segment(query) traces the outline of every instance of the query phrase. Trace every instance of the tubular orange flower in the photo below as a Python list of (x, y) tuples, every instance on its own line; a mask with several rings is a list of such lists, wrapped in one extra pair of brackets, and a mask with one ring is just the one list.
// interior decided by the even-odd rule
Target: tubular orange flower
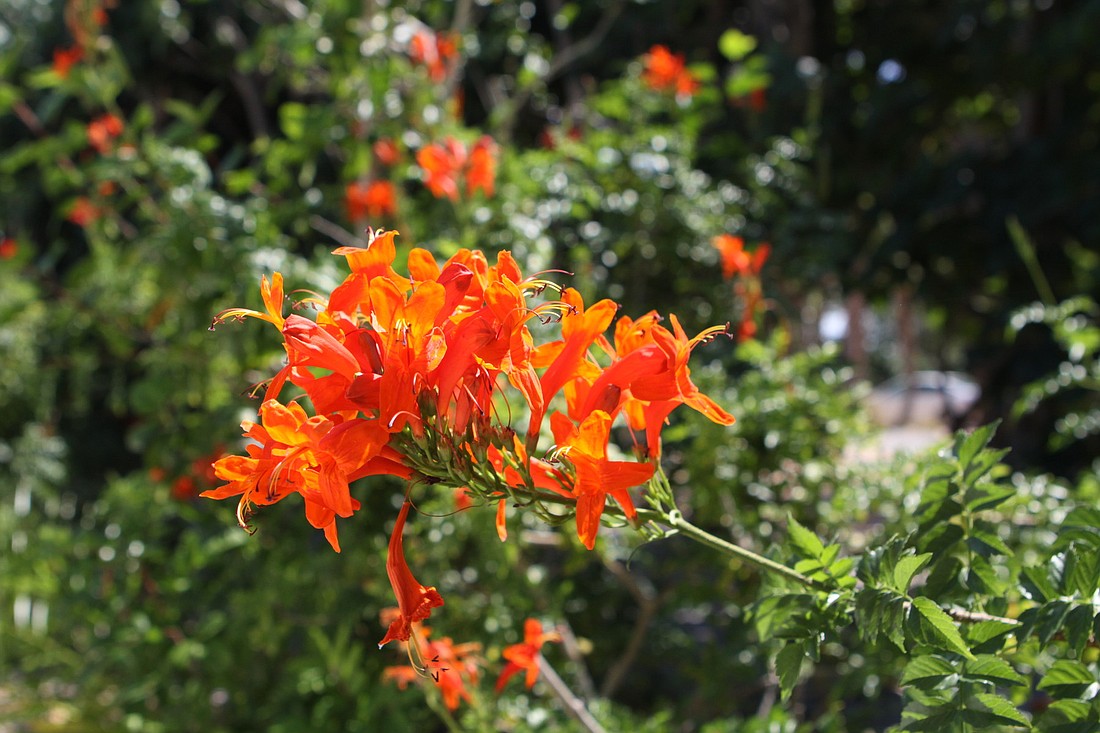
[(446, 78), (451, 62), (457, 51), (457, 47), (453, 39), (449, 36), (433, 32), (427, 29), (419, 29), (410, 40), (409, 55), (414, 62), (422, 64), (428, 68), (430, 78), (435, 82), (441, 82)]
[(380, 648), (392, 640), (408, 641), (412, 632), (412, 624), (430, 618), (431, 609), (443, 605), (443, 599), (434, 587), (425, 587), (416, 580), (409, 569), (404, 557), (402, 536), (405, 523), (411, 503), (405, 500), (399, 513), (389, 544), (388, 556), (386, 564), (387, 574), (397, 599), (400, 613), (391, 623), (385, 636), (379, 643)]
[(770, 247), (767, 243), (761, 244), (753, 253), (744, 249), (744, 241), (741, 237), (727, 234), (717, 235), (712, 240), (713, 246), (718, 250), (722, 263), (723, 278), (729, 279), (736, 275), (757, 275), (770, 254)]
[(576, 517), (578, 536), (589, 550), (593, 549), (608, 494), (620, 505), (628, 518), (636, 517), (636, 510), (627, 489), (644, 483), (652, 477), (655, 469), (651, 463), (609, 461), (606, 456), (611, 420), (607, 413), (597, 409), (577, 427), (562, 413), (554, 413), (551, 417), (551, 425), (560, 454), (567, 458), (575, 468), (574, 494), (577, 500)]
[(525, 621), (524, 630), (524, 642), (509, 646), (503, 651), (502, 655), (508, 662), (500, 674), (496, 683), (496, 692), (500, 694), (510, 678), (521, 671), (525, 671), (525, 684), (527, 688), (533, 687), (539, 675), (538, 662), (542, 646), (547, 642), (555, 642), (560, 641), (560, 637), (555, 631), (544, 632), (541, 623), (535, 619), (529, 618)]
[(11, 259), (15, 257), (18, 252), (18, 245), (15, 239), (9, 237), (0, 238), (0, 259)]

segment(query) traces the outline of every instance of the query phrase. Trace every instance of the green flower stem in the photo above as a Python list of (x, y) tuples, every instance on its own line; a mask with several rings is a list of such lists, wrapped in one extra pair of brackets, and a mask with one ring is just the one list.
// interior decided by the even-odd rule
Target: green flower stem
[[(637, 522), (654, 522), (676, 530), (685, 536), (699, 543), (748, 563), (764, 571), (779, 575), (813, 590), (828, 590), (828, 586), (796, 571), (789, 567), (727, 541), (706, 531), (686, 520), (678, 509), (663, 511), (642, 508), (637, 510)], [(569, 506), (574, 503), (563, 497), (549, 493), (538, 492), (536, 501)], [(604, 513), (626, 519), (625, 515), (619, 507), (608, 505)]]
[(711, 534), (687, 521), (679, 510), (673, 509), (658, 517), (657, 521), (679, 531), (686, 536), (708, 547), (733, 556), (762, 570), (776, 574), (815, 590), (827, 590), (826, 586), (784, 565)]

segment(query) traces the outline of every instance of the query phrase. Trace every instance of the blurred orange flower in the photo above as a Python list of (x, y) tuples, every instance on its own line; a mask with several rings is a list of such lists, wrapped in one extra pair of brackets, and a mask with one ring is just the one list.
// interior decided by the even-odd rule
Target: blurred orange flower
[(12, 259), (18, 252), (18, 245), (15, 239), (8, 237), (0, 239), (0, 259)]
[(723, 278), (729, 279), (736, 275), (758, 275), (770, 253), (770, 245), (764, 243), (758, 246), (754, 252), (746, 251), (744, 247), (744, 241), (742, 237), (726, 234), (716, 236), (712, 240), (713, 246), (718, 250), (722, 263)]
[(121, 135), (124, 130), (123, 120), (114, 115), (109, 113), (96, 118), (87, 125), (87, 136), (90, 145), (101, 154), (105, 154), (111, 149), (113, 140)]
[(383, 165), (392, 166), (398, 161), (400, 153), (395, 141), (391, 138), (381, 138), (375, 142), (372, 148), (375, 156)]
[(81, 227), (85, 227), (92, 223), (100, 218), (102, 214), (102, 210), (96, 206), (86, 197), (78, 197), (72, 204), (66, 217), (67, 220)]
[(482, 136), (472, 148), (469, 159), (469, 166), (466, 171), (466, 184), (467, 194), (472, 195), (475, 191), (480, 190), (490, 197), (494, 194), (497, 146), (490, 136)]
[(345, 191), (345, 204), (349, 219), (353, 221), (359, 221), (368, 217), (374, 219), (396, 213), (396, 194), (394, 185), (389, 181), (373, 181), (366, 185), (356, 182), (348, 184)]
[(689, 97), (697, 91), (699, 85), (697, 80), (691, 72), (686, 68), (683, 54), (674, 54), (666, 47), (662, 45), (654, 45), (644, 57), (644, 68), (642, 78), (651, 88), (658, 90), (673, 90), (679, 96)]
[(430, 78), (437, 83), (443, 81), (447, 76), (451, 63), (457, 52), (457, 45), (450, 35), (436, 33), (428, 29), (424, 28), (417, 31), (412, 37), (409, 47), (409, 56), (416, 63), (424, 65), (428, 68)]
[(53, 53), (53, 70), (60, 78), (67, 78), (73, 65), (74, 65), (83, 58), (83, 49), (79, 46), (75, 46), (67, 49), (55, 49)]

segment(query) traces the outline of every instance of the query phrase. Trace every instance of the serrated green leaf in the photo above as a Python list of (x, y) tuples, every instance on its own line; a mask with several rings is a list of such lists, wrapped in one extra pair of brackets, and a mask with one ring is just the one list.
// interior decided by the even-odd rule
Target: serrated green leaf
[(798, 681), (802, 663), (805, 654), (801, 643), (787, 643), (780, 651), (776, 657), (776, 672), (779, 679), (782, 699), (787, 700)]
[(1007, 588), (1006, 582), (999, 577), (990, 562), (980, 555), (976, 555), (971, 558), (971, 564), (967, 571), (967, 587), (976, 593), (989, 596), (998, 596), (1004, 593)]
[(969, 659), (975, 658), (966, 644), (954, 622), (942, 608), (928, 597), (919, 597), (912, 600), (912, 607), (929, 625), (935, 631), (935, 640), (930, 639), (929, 643), (939, 642), (937, 646), (960, 654)]
[(807, 558), (820, 559), (824, 552), (824, 545), (816, 535), (797, 521), (792, 515), (788, 514), (788, 535), (795, 548)]
[(979, 655), (975, 660), (965, 662), (963, 669), (963, 677), (985, 680), (1002, 685), (1018, 685), (1027, 683), (1027, 678), (1021, 675), (1006, 661), (998, 657), (990, 655)]
[(964, 493), (963, 502), (971, 512), (978, 512), (993, 509), (1016, 495), (1017, 490), (1010, 486), (985, 481), (969, 487)]
[(951, 662), (941, 657), (934, 655), (922, 655), (914, 658), (905, 666), (901, 680), (901, 685), (914, 685), (924, 687), (934, 686), (951, 675), (957, 674), (957, 670)]
[(1002, 723), (1030, 728), (1031, 724), (1030, 720), (1008, 700), (998, 695), (989, 693), (977, 693), (976, 698), (992, 713), (999, 718)]
[(998, 621), (982, 621), (973, 624), (969, 624), (964, 628), (965, 636), (973, 651), (977, 652), (990, 653), (998, 651), (1004, 647), (1005, 636), (1018, 626)]
[(977, 522), (972, 529), (970, 535), (970, 545), (975, 551), (984, 556), (997, 555), (1012, 556), (1013, 552), (997, 533), (993, 525), (987, 522)]
[(1021, 587), (1031, 600), (1043, 603), (1058, 595), (1055, 585), (1050, 579), (1047, 572), (1039, 568), (1027, 567), (1022, 570), (1020, 579)]
[(1056, 661), (1043, 677), (1037, 685), (1037, 689), (1045, 690), (1058, 697), (1070, 697), (1078, 695), (1085, 687), (1097, 681), (1095, 677), (1084, 664), (1078, 661), (1064, 659)]
[(1089, 641), (1093, 624), (1093, 607), (1091, 603), (1076, 606), (1071, 609), (1064, 619), (1064, 633), (1068, 646), (1074, 650), (1079, 658)]
[(988, 445), (999, 425), (997, 421), (975, 429), (968, 434), (963, 431), (956, 432), (954, 452), (961, 467), (965, 474), (967, 469)]
[(902, 557), (898, 562), (894, 570), (893, 577), (893, 588), (905, 594), (914, 575), (924, 568), (933, 557), (932, 553), (928, 552), (919, 555)]

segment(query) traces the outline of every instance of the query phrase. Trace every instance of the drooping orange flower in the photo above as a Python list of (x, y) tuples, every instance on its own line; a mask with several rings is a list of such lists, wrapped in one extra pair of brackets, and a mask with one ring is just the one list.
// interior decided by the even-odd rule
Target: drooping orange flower
[(365, 185), (358, 182), (349, 183), (345, 190), (345, 204), (349, 220), (357, 222), (367, 218), (376, 219), (387, 215), (391, 216), (396, 213), (396, 190), (392, 182), (383, 180), (376, 180)]
[(54, 72), (61, 78), (68, 78), (72, 67), (83, 58), (84, 52), (80, 45), (65, 49), (55, 49), (53, 52), (53, 62), (52, 67)]
[(538, 664), (542, 646), (547, 642), (560, 642), (560, 635), (555, 631), (544, 632), (542, 625), (537, 619), (527, 618), (524, 627), (524, 641), (505, 648), (502, 655), (508, 662), (500, 674), (496, 683), (496, 693), (501, 693), (510, 678), (521, 671), (525, 672), (525, 682), (527, 689), (532, 688), (537, 680), (539, 672)]
[(87, 125), (87, 135), (89, 143), (99, 154), (105, 154), (113, 148), (113, 141), (123, 133), (124, 129), (123, 121), (115, 115), (109, 113), (96, 118)]
[(674, 91), (678, 96), (689, 97), (698, 90), (698, 81), (685, 65), (683, 54), (674, 54), (666, 47), (662, 45), (654, 45), (644, 57), (644, 68), (642, 78), (651, 88), (662, 91)]
[(419, 583), (409, 569), (403, 553), (403, 530), (411, 503), (405, 500), (400, 511), (390, 539), (386, 567), (388, 576), (399, 605), (399, 614), (391, 623), (386, 634), (379, 643), (379, 648), (393, 640), (408, 641), (412, 632), (412, 624), (422, 621), (430, 617), (431, 609), (443, 605), (443, 599), (434, 587), (426, 587)]

